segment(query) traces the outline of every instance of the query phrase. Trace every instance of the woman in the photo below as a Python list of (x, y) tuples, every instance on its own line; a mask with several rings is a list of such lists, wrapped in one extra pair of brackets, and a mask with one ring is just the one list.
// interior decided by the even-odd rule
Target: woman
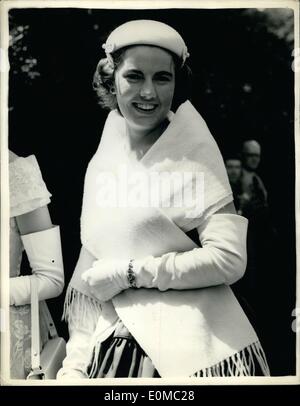
[[(180, 35), (170, 27), (157, 21), (141, 20), (123, 24), (111, 33), (104, 46), (106, 58), (100, 60), (95, 74), (94, 83), (102, 104), (112, 110), (107, 118), (98, 150), (90, 163), (86, 174), (81, 222), (82, 250), (67, 295), (64, 315), (69, 324), (70, 338), (67, 347), (67, 355), (58, 378), (210, 376), (240, 376), (269, 373), (263, 351), (254, 331), (228, 286), (242, 276), (246, 266), (246, 252), (245, 248), (247, 220), (235, 214), (231, 191), (222, 158), (215, 142), (202, 118), (188, 101), (182, 104), (174, 114), (170, 111), (188, 54), (186, 46)], [(197, 229), (200, 241), (197, 246), (185, 233)]]
[[(39, 300), (43, 301), (58, 296), (62, 292), (64, 284), (64, 276), (59, 227), (52, 224), (47, 206), (51, 195), (48, 191), (42, 177), (36, 158), (32, 155), (25, 158), (19, 157), (10, 151), (9, 156), (10, 217), (10, 289), (9, 293), (10, 301), (10, 378), (15, 379), (25, 379), (31, 370), (31, 319), (30, 304), (31, 300), (30, 283), (31, 279), (35, 278), (37, 282)], [(41, 302), (40, 307), (41, 345), (45, 344), (48, 339), (49, 326), (47, 324), (47, 314), (48, 310), (45, 302)], [(25, 249), (32, 271), (32, 275), (20, 276), (20, 270), (22, 254)]]

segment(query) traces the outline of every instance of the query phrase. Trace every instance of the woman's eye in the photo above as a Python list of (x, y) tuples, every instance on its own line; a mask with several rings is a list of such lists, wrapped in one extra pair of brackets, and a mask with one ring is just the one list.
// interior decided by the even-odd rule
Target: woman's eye
[(141, 77), (137, 74), (135, 74), (131, 73), (133, 74), (128, 74), (126, 75), (126, 79), (129, 81), (138, 81), (140, 78)]
[(156, 81), (164, 83), (165, 82), (169, 82), (171, 81), (171, 77), (164, 75), (160, 75), (156, 77)]

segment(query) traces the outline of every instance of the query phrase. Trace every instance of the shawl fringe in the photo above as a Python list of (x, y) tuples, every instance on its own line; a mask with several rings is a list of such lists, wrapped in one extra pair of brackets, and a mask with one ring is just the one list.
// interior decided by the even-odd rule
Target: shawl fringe
[(257, 341), (246, 347), (242, 350), (234, 354), (230, 357), (213, 366), (199, 371), (195, 373), (192, 377), (234, 377), (251, 376), (255, 376), (255, 359), (259, 365), (264, 376), (270, 376), (270, 372), (264, 351), (259, 341)]
[[(208, 368), (203, 369), (195, 373), (190, 377), (236, 377), (255, 376), (255, 359), (260, 367), (264, 376), (270, 376), (270, 372), (264, 351), (259, 341), (257, 341), (219, 363)], [(91, 360), (89, 373), (88, 375), (90, 379), (96, 372), (99, 366), (99, 355), (101, 347), (101, 343), (98, 342), (94, 347), (92, 360)]]
[(69, 329), (75, 329), (86, 330), (90, 332), (95, 330), (101, 311), (101, 304), (97, 300), (90, 297), (86, 295), (75, 289), (69, 285), (66, 294), (64, 304), (62, 319), (68, 323)]

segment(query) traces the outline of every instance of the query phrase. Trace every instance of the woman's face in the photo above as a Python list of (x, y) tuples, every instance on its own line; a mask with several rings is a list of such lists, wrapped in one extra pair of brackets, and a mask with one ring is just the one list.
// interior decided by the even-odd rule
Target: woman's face
[(115, 87), (117, 100), (120, 111), (126, 120), (128, 126), (136, 131), (147, 133), (159, 127), (164, 121), (171, 107), (175, 85), (175, 68), (172, 56), (164, 50), (157, 47), (147, 46), (134, 46), (126, 50), (122, 57), (122, 61), (115, 71)]

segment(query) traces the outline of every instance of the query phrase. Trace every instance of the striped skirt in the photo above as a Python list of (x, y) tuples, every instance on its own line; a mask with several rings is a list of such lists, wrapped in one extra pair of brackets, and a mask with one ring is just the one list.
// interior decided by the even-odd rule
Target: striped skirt
[[(130, 333), (120, 319), (113, 334), (94, 348), (93, 355), (87, 370), (88, 378), (122, 378), (126, 377), (131, 378), (138, 377), (159, 378), (160, 376), (150, 359)], [(240, 352), (218, 364), (195, 373), (192, 377), (221, 377), (244, 376), (269, 376), (270, 374), (267, 362), (263, 351), (259, 342), (251, 345)]]

